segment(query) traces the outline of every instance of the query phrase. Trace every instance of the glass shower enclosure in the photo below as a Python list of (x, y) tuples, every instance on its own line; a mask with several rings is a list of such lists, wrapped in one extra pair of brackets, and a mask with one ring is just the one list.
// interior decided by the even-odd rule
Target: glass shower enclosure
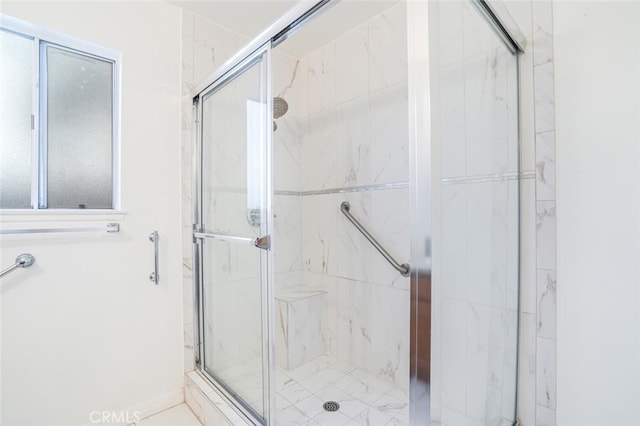
[[(498, 8), (483, 1), (433, 2), (356, 2), (323, 0), (311, 6), (299, 4), (198, 87), (193, 97), (196, 115), (194, 246), (195, 293), (197, 302), (196, 363), (198, 370), (249, 421), (256, 424), (374, 424), (513, 425), (516, 419), (519, 259), (518, 52), (523, 48), (516, 32)], [(402, 265), (410, 263), (410, 272), (405, 275)]]

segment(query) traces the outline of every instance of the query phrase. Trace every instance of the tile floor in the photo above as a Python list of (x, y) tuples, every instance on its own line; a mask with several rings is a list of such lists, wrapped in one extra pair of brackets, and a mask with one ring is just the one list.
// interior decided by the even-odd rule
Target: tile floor
[[(276, 423), (281, 426), (307, 425), (311, 426), (366, 425), (374, 426), (383, 425), (408, 425), (409, 417), (408, 392), (395, 386), (391, 383), (374, 376), (348, 363), (331, 356), (324, 356), (295, 369), (287, 371), (278, 368), (276, 375), (276, 408), (277, 414)], [(322, 408), (325, 401), (337, 401), (341, 408), (335, 412), (327, 412)]]

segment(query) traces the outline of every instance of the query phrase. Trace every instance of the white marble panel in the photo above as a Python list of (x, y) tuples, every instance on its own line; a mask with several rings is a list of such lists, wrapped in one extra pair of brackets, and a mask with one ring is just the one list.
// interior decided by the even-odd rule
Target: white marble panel
[(522, 312), (535, 315), (537, 302), (536, 289), (536, 214), (535, 191), (535, 181), (532, 179), (526, 179), (522, 181), (521, 204), (521, 237), (520, 241), (521, 251), (520, 276), (521, 281), (520, 298)]
[(556, 180), (555, 172), (556, 166), (555, 157), (555, 131), (536, 134), (536, 199), (539, 201), (550, 201), (555, 200), (556, 194), (555, 188)]
[(409, 329), (408, 325), (409, 311), (409, 291), (339, 278), (339, 310), (338, 353), (339, 357), (386, 381), (402, 388), (407, 388), (409, 371), (408, 360)]
[(301, 164), (302, 176), (302, 190), (316, 190), (336, 187), (337, 166), (336, 161), (336, 112), (333, 107), (317, 114), (310, 116), (307, 124), (306, 131), (303, 135), (302, 146)]
[[(442, 167), (442, 176), (446, 178), (465, 176), (467, 159), (466, 152), (465, 109), (465, 77), (461, 61), (440, 69), (439, 78), (439, 103), (441, 122), (440, 120)], [(443, 3), (446, 8), (461, 4), (459, 2)]]
[(553, 201), (538, 201), (536, 204), (536, 217), (537, 265), (538, 269), (545, 269), (556, 270), (556, 203)]
[(543, 270), (541, 269), (537, 271), (537, 330), (538, 336), (550, 339), (556, 339), (556, 299), (557, 295), (556, 290), (556, 272), (551, 270)]
[(508, 234), (507, 185), (504, 181), (494, 183), (476, 183), (467, 185), (467, 266), (467, 301), (501, 307), (505, 306), (508, 253)]
[(372, 183), (371, 172), (371, 157), (370, 150), (371, 144), (369, 114), (369, 96), (363, 96), (336, 106), (336, 124), (337, 186), (341, 187), (345, 186), (366, 185)]
[(337, 262), (338, 241), (336, 220), (339, 212), (339, 202), (335, 195), (322, 195), (302, 197), (302, 242), (303, 270), (336, 276), (338, 267)]
[(537, 377), (536, 382), (536, 404), (552, 409), (556, 409), (556, 341), (539, 337), (537, 338), (536, 359), (536, 373)]
[[(349, 220), (340, 211), (339, 203), (346, 201), (350, 203), (350, 212), (368, 229), (373, 231), (373, 213), (371, 203), (372, 192), (356, 192), (337, 195), (338, 205), (336, 210), (337, 214), (338, 259), (338, 277), (367, 282), (372, 279), (372, 265), (376, 254), (371, 244)], [(376, 231), (377, 236), (383, 235)]]
[(519, 364), (519, 387), (518, 391), (519, 415), (519, 423), (526, 426), (535, 424), (536, 410), (536, 315), (531, 313), (521, 313), (521, 322)]
[[(194, 50), (193, 27), (193, 20), (195, 19), (193, 13), (185, 12), (182, 19), (183, 25), (182, 46), (182, 96), (191, 97), (194, 86), (193, 76)], [(186, 30), (188, 26), (190, 30)], [(191, 25), (187, 25), (188, 22)]]
[(441, 259), (442, 271), (442, 291), (445, 296), (462, 300), (466, 300), (467, 294), (468, 256), (467, 251), (467, 184), (457, 184), (455, 185), (443, 185), (442, 190), (442, 255)]
[(441, 318), (442, 330), (442, 342), (441, 352), (442, 356), (441, 401), (443, 409), (451, 410), (464, 413), (466, 409), (466, 391), (467, 379), (466, 362), (468, 349), (467, 344), (467, 303), (463, 301), (444, 297), (442, 301), (443, 306)]
[(468, 2), (463, 2), (463, 23), (462, 28), (464, 40), (464, 58), (467, 59), (479, 54), (484, 54), (502, 45), (502, 41), (497, 36), (493, 30), (475, 8)]
[(556, 410), (548, 408), (540, 405), (536, 407), (536, 419), (535, 426), (556, 426)]
[(273, 134), (273, 168), (274, 189), (277, 191), (283, 190), (294, 191), (300, 191), (302, 187), (301, 182), (301, 146), (302, 136), (304, 132), (305, 121), (302, 120), (292, 115), (287, 115), (277, 120), (277, 129)]
[(196, 85), (202, 81), (238, 51), (238, 37), (236, 33), (218, 25), (195, 14), (194, 29), (194, 82)]
[[(521, 150), (521, 171), (533, 171), (535, 168), (535, 114), (534, 103), (535, 99), (534, 88), (534, 78), (533, 55), (532, 51), (529, 47), (524, 53), (519, 56), (519, 77), (520, 81), (519, 86), (520, 91), (519, 95), (520, 115), (519, 126), (520, 124)], [(528, 45), (533, 41), (529, 38), (527, 41)]]
[(516, 311), (518, 308), (520, 280), (519, 281), (520, 265), (520, 250), (521, 245), (520, 238), (520, 205), (519, 201), (520, 189), (520, 183), (517, 181), (507, 181), (506, 183), (508, 196), (507, 200), (506, 215), (507, 227), (506, 252), (506, 295), (505, 308)]
[(504, 310), (470, 303), (467, 307), (467, 353), (466, 368), (467, 372), (466, 405), (466, 415), (472, 419), (487, 424), (498, 424), (502, 414), (502, 387), (504, 383), (504, 366), (506, 354), (507, 321)]
[[(370, 229), (383, 245), (400, 264), (410, 263), (410, 230), (408, 225), (410, 214), (410, 196), (408, 188), (395, 190), (371, 191), (371, 197), (372, 216), (371, 218)], [(372, 253), (371, 272), (371, 282), (378, 284), (409, 290), (410, 282), (409, 277), (404, 277), (394, 268), (374, 249)]]
[(369, 84), (369, 29), (366, 23), (355, 28), (335, 41), (335, 68), (336, 72), (335, 87), (336, 103), (338, 104), (368, 94)]
[(373, 91), (387, 87), (400, 82), (406, 81), (408, 77), (407, 60), (407, 14), (405, 2), (401, 2), (369, 21), (369, 90)]
[(308, 113), (312, 115), (335, 106), (336, 102), (336, 77), (335, 60), (336, 50), (335, 43), (332, 42), (321, 48), (311, 53), (306, 57), (308, 70), (307, 74), (308, 82), (308, 95), (307, 99), (308, 105)]
[(334, 276), (305, 271), (302, 274), (302, 278), (301, 282), (308, 286), (321, 289), (327, 293), (327, 352), (330, 354), (337, 354), (338, 336), (338, 278)]
[(462, 61), (464, 53), (463, 46), (463, 25), (462, 21), (463, 17), (463, 2), (459, 1), (454, 1), (450, 2), (437, 2), (438, 26), (438, 59), (440, 67), (442, 67)]
[(526, 38), (532, 37), (532, 9), (530, 1), (507, 1), (502, 3), (515, 22), (517, 26)]
[(371, 171), (372, 183), (406, 182), (409, 178), (408, 119), (408, 89), (406, 83), (401, 83), (378, 91), (370, 95), (370, 107), (371, 143), (370, 147), (371, 159)]
[(284, 195), (275, 195), (273, 208), (274, 212), (273, 253), (274, 251), (275, 269), (276, 273), (291, 271), (297, 271), (302, 268), (301, 207), (301, 201), (300, 197)]
[(553, 61), (553, 28), (552, 5), (551, 0), (537, 0), (531, 2), (532, 6), (533, 24), (533, 44), (534, 64), (537, 65)]
[[(502, 397), (500, 418), (513, 420), (514, 413), (514, 409), (516, 402), (517, 369), (518, 353), (518, 314), (517, 310), (506, 309), (500, 313), (504, 319), (504, 326), (502, 331), (504, 334), (504, 345), (503, 347), (504, 355), (502, 359), (502, 382), (500, 386)], [(506, 424), (510, 425), (513, 423), (504, 421)]]
[(535, 97), (535, 129), (536, 133), (540, 133), (555, 130), (555, 107), (554, 84), (554, 77), (553, 62), (549, 62), (534, 67)]
[(506, 171), (509, 167), (508, 154), (508, 133), (507, 106), (503, 95), (505, 91), (506, 81), (504, 70), (508, 53), (503, 47), (464, 60), (465, 86), (465, 112), (466, 148), (467, 161), (466, 170), (468, 176), (480, 175)]

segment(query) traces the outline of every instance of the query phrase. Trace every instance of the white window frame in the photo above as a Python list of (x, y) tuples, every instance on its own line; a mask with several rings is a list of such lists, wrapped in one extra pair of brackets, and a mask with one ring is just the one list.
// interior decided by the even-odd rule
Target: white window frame
[[(32, 170), (31, 187), (31, 209), (2, 209), (1, 212), (39, 211), (44, 212), (105, 212), (120, 211), (121, 207), (121, 134), (120, 130), (121, 114), (121, 72), (122, 54), (116, 50), (50, 30), (15, 18), (0, 14), (0, 25), (2, 29), (33, 40), (32, 117), (31, 166)], [(46, 115), (41, 107), (46, 104), (46, 94), (44, 90), (40, 91), (41, 83), (46, 77), (45, 63), (40, 61), (45, 57), (45, 50), (47, 45), (103, 60), (111, 62), (113, 66), (112, 133), (112, 207), (108, 209), (50, 209), (46, 207), (46, 180), (47, 176), (46, 151)]]

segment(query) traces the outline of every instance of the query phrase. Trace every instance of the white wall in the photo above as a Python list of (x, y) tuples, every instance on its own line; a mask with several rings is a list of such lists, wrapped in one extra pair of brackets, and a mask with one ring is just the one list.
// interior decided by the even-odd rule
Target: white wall
[[(126, 214), (118, 216), (1, 216), (3, 228), (88, 225), (101, 226), (110, 221), (121, 222), (120, 234), (81, 234), (9, 236), (2, 237), (0, 265), (9, 265), (19, 252), (32, 252), (38, 261), (32, 268), (14, 273), (2, 280), (2, 402), (0, 423), (4, 425), (77, 425), (90, 423), (90, 412), (95, 411), (144, 410), (182, 401), (183, 395), (182, 306), (180, 236), (180, 63), (181, 10), (161, 2), (2, 2), (2, 13), (121, 51), (123, 55), (122, 94), (122, 207)], [(147, 238), (154, 229), (160, 232), (160, 285), (156, 287), (147, 279), (152, 267), (152, 245)]]
[(640, 424), (640, 276), (639, 272), (640, 244), (639, 144), (640, 138), (640, 2), (566, 2), (554, 2), (558, 191), (558, 392), (557, 424), (562, 426), (609, 425), (628, 426)]

